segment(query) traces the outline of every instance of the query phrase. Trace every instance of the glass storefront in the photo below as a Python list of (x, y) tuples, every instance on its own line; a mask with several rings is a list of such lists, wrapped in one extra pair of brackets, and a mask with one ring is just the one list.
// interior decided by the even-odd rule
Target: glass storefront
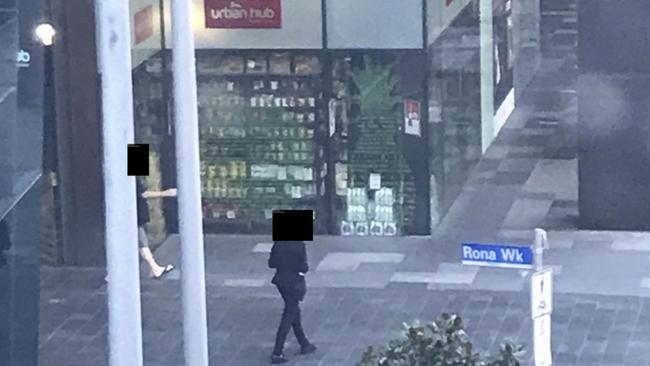
[[(206, 48), (208, 31), (224, 35), (231, 30), (198, 30), (201, 47), (196, 51), (203, 210), (206, 232), (265, 233), (270, 231), (271, 212), (276, 209), (314, 209), (317, 232), (341, 235), (424, 235), (442, 218), (460, 192), (470, 171), (482, 156), (483, 145), (481, 107), (480, 31), (477, 1), (465, 1), (444, 9), (438, 24), (427, 31), (435, 37), (426, 49), (400, 50), (257, 49), (244, 50)], [(171, 60), (169, 48), (144, 63), (135, 74), (136, 141), (151, 144), (152, 174), (147, 181), (152, 189), (167, 188), (174, 180), (174, 138), (171, 108), (171, 75), (162, 71), (163, 65)], [(514, 45), (511, 0), (494, 0), (494, 101), (496, 110), (503, 103), (513, 86)], [(154, 204), (153, 217), (161, 216), (160, 233), (165, 231), (163, 215), (170, 226), (176, 215), (167, 202)], [(243, 31), (232, 35), (253, 42)]]
[[(424, 107), (424, 77), (424, 53), (416, 51), (395, 51), (331, 53), (331, 66), (326, 71), (323, 65), (325, 54), (311, 51), (234, 51), (200, 50), (197, 54), (197, 76), (203, 208), (206, 232), (265, 233), (270, 232), (271, 214), (274, 209), (314, 209), (317, 232), (350, 235), (398, 235), (427, 232), (428, 188), (426, 126), (422, 123)], [(176, 173), (159, 162), (162, 156), (170, 155), (165, 140), (171, 138), (166, 113), (163, 65), (162, 57), (153, 57), (135, 72), (136, 141), (151, 144), (151, 174), (146, 181), (153, 190), (161, 188), (161, 176)], [(154, 218), (161, 209), (159, 205), (151, 208)], [(336, 95), (329, 103), (324, 100), (327, 94)]]
[[(405, 78), (417, 76), (417, 69), (408, 68), (409, 58), (417, 63), (422, 63), (422, 52), (377, 51), (373, 52), (344, 52), (334, 57), (332, 71), (335, 104), (330, 103), (330, 131), (335, 169), (336, 191), (333, 213), (338, 233), (344, 235), (388, 235), (409, 234), (422, 228), (415, 228), (418, 215), (427, 215), (424, 211), (416, 212), (417, 201), (427, 202), (427, 189), (416, 190), (416, 179), (423, 173), (418, 185), (426, 185), (427, 173), (427, 162), (414, 162), (417, 152), (412, 153), (406, 144), (426, 151), (419, 155), (427, 156), (422, 119), (422, 84), (417, 82), (413, 84)], [(427, 218), (423, 216), (419, 226), (426, 226)]]
[(481, 104), (480, 55), (480, 34), (477, 7), (468, 5), (438, 38), (430, 48), (430, 62), (429, 96), (430, 104), (435, 107), (436, 115), (432, 116), (432, 127), (435, 131), (432, 135), (432, 170), (436, 181), (438, 200), (435, 210), (439, 217), (443, 217), (460, 193), (469, 173), (482, 156), (481, 147)]
[(321, 231), (323, 220), (324, 175), (327, 168), (322, 144), (324, 128), (321, 76), (321, 61), (318, 54), (307, 52), (278, 52), (272, 51), (235, 52), (199, 51), (197, 59), (197, 66), (203, 207), (206, 226), (220, 232), (228, 231), (243, 232), (269, 232), (272, 213), (274, 209), (311, 209), (315, 211), (317, 231)]

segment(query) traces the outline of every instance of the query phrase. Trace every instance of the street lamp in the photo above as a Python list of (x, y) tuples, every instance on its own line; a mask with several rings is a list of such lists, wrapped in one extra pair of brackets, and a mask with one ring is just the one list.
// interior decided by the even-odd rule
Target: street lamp
[(44, 22), (37, 25), (34, 31), (37, 39), (45, 46), (52, 46), (54, 42), (54, 38), (56, 34), (56, 30), (50, 23)]

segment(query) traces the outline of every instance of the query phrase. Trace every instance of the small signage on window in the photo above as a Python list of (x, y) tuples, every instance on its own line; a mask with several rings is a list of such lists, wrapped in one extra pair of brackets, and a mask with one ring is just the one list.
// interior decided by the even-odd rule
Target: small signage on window
[(421, 136), (421, 109), (420, 102), (413, 100), (408, 100), (408, 99), (404, 101), (404, 115), (405, 125), (404, 130), (406, 134)]

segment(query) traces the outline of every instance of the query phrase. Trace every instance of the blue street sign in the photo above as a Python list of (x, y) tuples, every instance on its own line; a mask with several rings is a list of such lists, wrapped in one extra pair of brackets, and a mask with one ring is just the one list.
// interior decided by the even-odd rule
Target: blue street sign
[(462, 263), (468, 265), (474, 265), (495, 267), (512, 268), (527, 269), (532, 268), (533, 262), (533, 254), (531, 248), (527, 246), (518, 246), (495, 244), (484, 244), (462, 243), (461, 252)]

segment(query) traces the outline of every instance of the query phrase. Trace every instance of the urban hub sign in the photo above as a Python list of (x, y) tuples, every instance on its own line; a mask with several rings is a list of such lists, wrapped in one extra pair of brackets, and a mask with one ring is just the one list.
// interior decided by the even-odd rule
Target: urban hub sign
[(26, 51), (22, 49), (16, 54), (16, 61), (17, 67), (29, 67), (31, 60), (31, 54), (27, 51)]
[(206, 28), (247, 29), (266, 29), (281, 28), (281, 0), (204, 0), (205, 12)]

